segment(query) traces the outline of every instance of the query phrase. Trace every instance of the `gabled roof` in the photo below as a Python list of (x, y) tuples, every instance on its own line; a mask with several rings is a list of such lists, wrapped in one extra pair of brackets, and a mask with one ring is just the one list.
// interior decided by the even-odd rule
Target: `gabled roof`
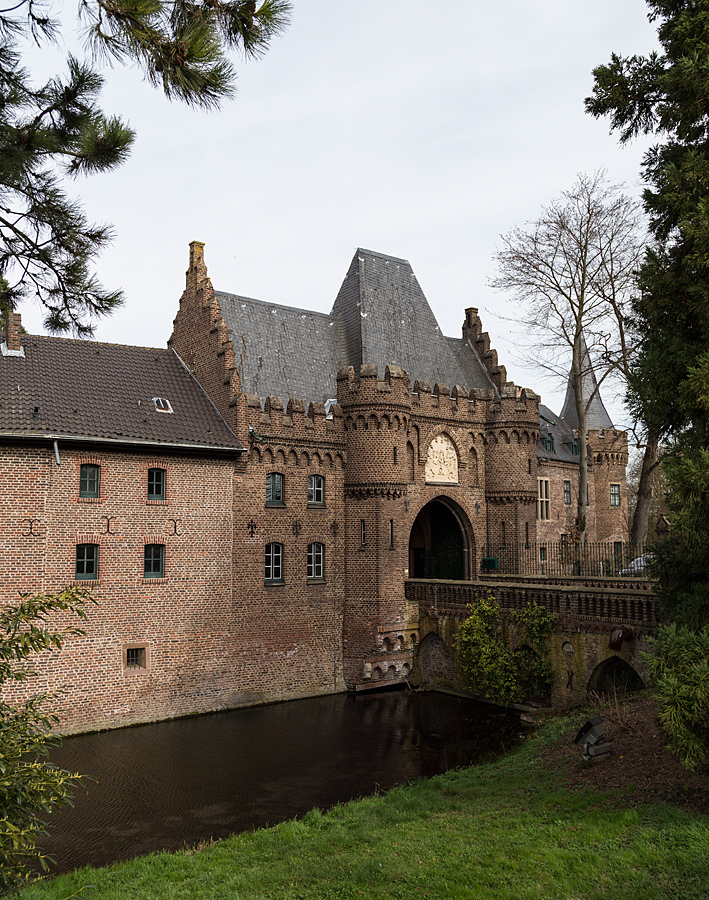
[(357, 249), (329, 315), (267, 303), (217, 291), (216, 295), (235, 351), (237, 369), (243, 390), (249, 393), (323, 402), (336, 396), (336, 375), (339, 368), (352, 365), (358, 374), (361, 364), (377, 364), (382, 378), (387, 364), (404, 368), (411, 379), (482, 389), (495, 388), (470, 343), (444, 337), (408, 261), (362, 249)]
[[(119, 444), (160, 446), (165, 448), (239, 452), (243, 450), (236, 437), (197, 382), (173, 351), (24, 334), (21, 338), (25, 356), (0, 356), (0, 438), (53, 439)], [(153, 401), (157, 397), (168, 399), (173, 412), (158, 412)]]

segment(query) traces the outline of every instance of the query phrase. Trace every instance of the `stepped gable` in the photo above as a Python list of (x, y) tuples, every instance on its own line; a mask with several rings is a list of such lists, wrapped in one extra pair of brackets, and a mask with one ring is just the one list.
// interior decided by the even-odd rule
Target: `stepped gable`
[(466, 376), (462, 383), (466, 386), (471, 388), (492, 390), (497, 393), (495, 386), (482, 362), (468, 340), (460, 338), (445, 337), (447, 344)]
[[(244, 449), (196, 380), (173, 351), (24, 334), (21, 339), (24, 354), (0, 357), (0, 438), (55, 439), (240, 452)], [(158, 412), (153, 401), (155, 397), (168, 399), (173, 412)]]
[[(587, 429), (604, 429), (613, 427), (612, 421), (602, 401), (595, 374), (586, 343), (582, 334), (581, 341), (582, 394), (585, 400), (595, 391), (587, 411)], [(561, 413), (561, 418), (572, 428), (578, 428), (578, 417), (576, 409), (571, 375), (570, 373), (564, 403)]]
[[(485, 389), (491, 387), (491, 382), (472, 349), (465, 343), (444, 336), (408, 261), (359, 248), (356, 252), (331, 313), (342, 321), (348, 357), (342, 365), (352, 365), (357, 372), (362, 364), (377, 365), (380, 371), (393, 364), (406, 371), (412, 382), (418, 380)], [(471, 360), (462, 363), (468, 353)]]
[(306, 405), (310, 402), (324, 402), (336, 396), (336, 375), (344, 352), (340, 323), (332, 317), (321, 313), (269, 303), (216, 290), (215, 294), (228, 329), (235, 356), (235, 364), (240, 380), (242, 391), (262, 397), (271, 396), (302, 399)]

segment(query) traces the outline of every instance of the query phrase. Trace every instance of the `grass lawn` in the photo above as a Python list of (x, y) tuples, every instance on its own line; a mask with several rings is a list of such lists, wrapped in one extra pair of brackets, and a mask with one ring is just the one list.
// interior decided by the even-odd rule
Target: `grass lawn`
[(599, 794), (587, 788), (568, 789), (565, 774), (539, 756), (569, 725), (564, 719), (549, 721), (519, 749), (499, 761), (394, 789), (387, 794), (338, 806), (327, 812), (312, 811), (301, 820), (234, 837), (202, 849), (152, 855), (102, 869), (85, 869), (27, 888), (22, 900), (61, 900), (75, 896), (87, 900), (255, 900), (259, 898), (493, 898), (497, 900), (587, 900), (594, 898), (633, 900), (709, 898), (709, 817), (657, 802), (635, 808), (622, 793)]

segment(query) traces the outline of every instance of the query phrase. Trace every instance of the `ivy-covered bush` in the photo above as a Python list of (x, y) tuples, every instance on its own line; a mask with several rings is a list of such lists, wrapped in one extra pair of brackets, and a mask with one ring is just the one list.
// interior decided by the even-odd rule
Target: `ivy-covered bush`
[(652, 650), (644, 658), (649, 672), (655, 684), (659, 705), (658, 717), (662, 728), (669, 737), (669, 749), (687, 767), (693, 769), (707, 762), (709, 755), (709, 626), (705, 626), (701, 631), (696, 632), (684, 625), (673, 624), (660, 627), (657, 638), (648, 640)]
[(490, 592), (479, 596), (469, 605), (470, 615), (461, 625), (455, 639), (462, 671), (470, 689), (488, 701), (503, 705), (529, 698), (541, 703), (548, 695), (551, 687), (552, 670), (546, 659), (548, 640), (556, 625), (557, 619), (542, 606), (530, 600), (522, 610), (512, 612), (510, 618), (523, 644), (516, 650), (512, 650), (503, 633), (501, 612), (495, 598)]

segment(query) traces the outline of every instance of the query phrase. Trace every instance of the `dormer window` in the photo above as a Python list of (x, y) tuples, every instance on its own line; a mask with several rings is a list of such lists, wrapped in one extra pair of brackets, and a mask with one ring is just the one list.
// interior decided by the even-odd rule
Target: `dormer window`
[(572, 443), (570, 449), (571, 454), (575, 456), (580, 456), (580, 448), (578, 438), (574, 438)]
[(542, 437), (542, 445), (544, 449), (550, 452), (554, 452), (554, 438), (552, 434), (548, 434)]
[(153, 402), (155, 406), (156, 411), (166, 413), (172, 413), (173, 411), (170, 402), (166, 398), (158, 397), (153, 397)]

